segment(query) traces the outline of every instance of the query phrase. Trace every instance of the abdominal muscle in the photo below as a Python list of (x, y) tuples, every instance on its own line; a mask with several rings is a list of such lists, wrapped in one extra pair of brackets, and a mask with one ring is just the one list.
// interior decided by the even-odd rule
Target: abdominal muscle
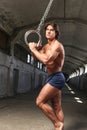
[(52, 61), (46, 65), (47, 70), (48, 74), (52, 74), (58, 72), (59, 72), (63, 69), (62, 68), (58, 63), (59, 62)]

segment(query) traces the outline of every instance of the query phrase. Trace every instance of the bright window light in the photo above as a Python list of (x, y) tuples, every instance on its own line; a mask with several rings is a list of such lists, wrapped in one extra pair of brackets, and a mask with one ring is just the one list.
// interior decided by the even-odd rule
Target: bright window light
[(30, 55), (28, 53), (27, 58), (27, 63), (30, 63)]
[[(83, 67), (78, 68), (80, 69), (75, 71), (77, 72), (72, 73), (69, 77), (70, 78), (72, 78), (83, 74), (83, 71), (84, 73), (87, 73), (87, 64), (85, 64), (84, 63), (84, 67)], [(84, 68), (85, 67), (85, 72), (84, 71)]]

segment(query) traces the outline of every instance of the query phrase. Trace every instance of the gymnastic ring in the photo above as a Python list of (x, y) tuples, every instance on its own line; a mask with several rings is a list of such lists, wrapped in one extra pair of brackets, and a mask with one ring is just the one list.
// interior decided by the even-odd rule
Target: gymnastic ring
[(25, 43), (28, 45), (29, 45), (28, 40), (28, 38), (29, 34), (34, 33), (36, 33), (39, 37), (38, 43), (40, 43), (41, 45), (42, 41), (41, 36), (39, 32), (36, 30), (30, 30), (26, 32), (24, 36)]

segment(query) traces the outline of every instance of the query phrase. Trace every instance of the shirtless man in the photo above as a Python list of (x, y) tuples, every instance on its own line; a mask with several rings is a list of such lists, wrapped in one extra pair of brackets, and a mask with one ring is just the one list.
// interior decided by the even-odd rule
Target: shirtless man
[[(45, 27), (46, 35), (46, 39), (47, 37), (48, 43), (40, 50), (38, 50), (38, 47), (36, 43), (29, 43), (29, 48), (34, 56), (41, 62), (46, 65), (48, 76), (48, 77), (45, 84), (41, 90), (36, 100), (36, 103), (37, 105), (49, 119), (53, 122), (55, 129), (56, 130), (63, 130), (64, 126), (64, 116), (61, 104), (61, 90), (65, 83), (65, 79), (63, 74), (62, 71), (61, 73), (64, 62), (64, 59), (65, 55), (63, 45), (57, 40), (59, 35), (59, 31), (57, 29), (57, 25), (53, 23), (47, 23)], [(46, 102), (50, 100), (52, 104), (52, 106)]]

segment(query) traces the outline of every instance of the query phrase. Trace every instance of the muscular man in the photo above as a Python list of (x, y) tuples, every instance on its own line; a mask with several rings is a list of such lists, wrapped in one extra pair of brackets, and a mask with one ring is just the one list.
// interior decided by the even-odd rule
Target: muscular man
[[(57, 25), (53, 23), (47, 23), (45, 27), (46, 35), (46, 39), (47, 37), (48, 43), (40, 50), (39, 51), (36, 43), (29, 43), (29, 47), (33, 55), (41, 62), (46, 65), (48, 76), (48, 77), (45, 84), (41, 90), (37, 98), (36, 102), (37, 106), (39, 106), (45, 115), (53, 122), (55, 129), (56, 130), (63, 130), (64, 126), (64, 116), (61, 104), (61, 90), (65, 83), (65, 79), (63, 74), (62, 71), (62, 66), (63, 68), (65, 54), (64, 53), (64, 48), (62, 44), (57, 40), (59, 35), (59, 31), (57, 29)], [(50, 100), (52, 104), (53, 105), (50, 105), (46, 102)]]

